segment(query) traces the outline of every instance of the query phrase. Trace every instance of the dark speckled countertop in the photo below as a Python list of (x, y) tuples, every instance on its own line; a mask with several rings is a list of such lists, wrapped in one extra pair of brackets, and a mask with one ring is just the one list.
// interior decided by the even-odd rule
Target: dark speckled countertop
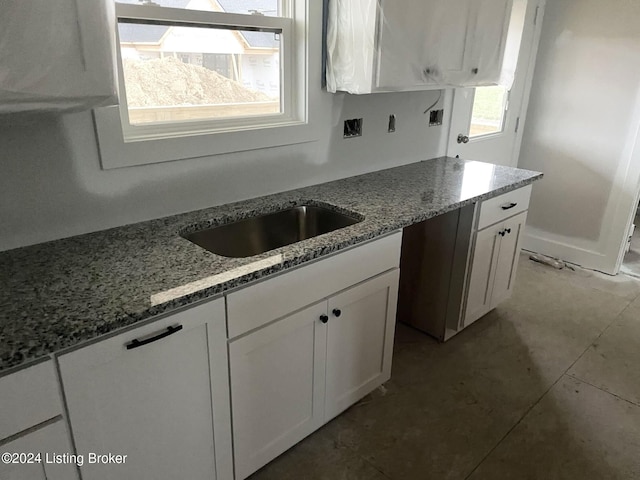
[[(0, 253), (0, 371), (29, 362), (159, 314), (226, 291), (305, 262), (452, 210), (527, 185), (543, 176), (537, 172), (443, 157), (272, 195), (17, 249)], [(365, 220), (352, 226), (248, 258), (228, 258), (215, 255), (182, 238), (179, 234), (255, 215), (279, 210), (302, 203), (314, 203), (361, 214)]]

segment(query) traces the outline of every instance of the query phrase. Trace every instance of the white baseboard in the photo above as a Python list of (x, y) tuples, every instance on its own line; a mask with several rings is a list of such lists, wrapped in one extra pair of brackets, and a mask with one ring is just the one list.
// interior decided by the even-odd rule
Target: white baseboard
[(615, 264), (611, 265), (604, 254), (591, 249), (576, 246), (560, 239), (554, 239), (542, 232), (531, 231), (532, 229), (527, 228), (523, 240), (522, 248), (525, 250), (557, 258), (570, 263), (575, 264), (587, 269), (596, 270), (611, 275), (615, 275)]

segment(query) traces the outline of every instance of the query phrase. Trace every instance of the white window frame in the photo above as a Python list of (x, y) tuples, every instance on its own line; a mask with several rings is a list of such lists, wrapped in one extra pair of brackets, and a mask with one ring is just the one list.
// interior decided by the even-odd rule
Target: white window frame
[[(307, 66), (308, 44), (307, 0), (288, 0), (283, 2), (281, 17), (203, 11), (130, 4), (116, 4), (116, 18), (138, 23), (169, 23), (181, 26), (210, 26), (216, 28), (250, 29), (281, 32), (280, 54), (281, 58), (281, 113), (221, 119), (210, 119), (138, 125), (131, 125), (129, 121), (122, 68), (118, 68), (120, 106), (98, 108), (93, 111), (102, 165), (104, 169), (124, 167), (206, 156), (307, 142), (316, 140), (308, 118), (308, 70)], [(118, 54), (118, 65), (121, 65), (119, 42), (116, 41)], [(117, 35), (117, 19), (114, 23), (114, 35)]]

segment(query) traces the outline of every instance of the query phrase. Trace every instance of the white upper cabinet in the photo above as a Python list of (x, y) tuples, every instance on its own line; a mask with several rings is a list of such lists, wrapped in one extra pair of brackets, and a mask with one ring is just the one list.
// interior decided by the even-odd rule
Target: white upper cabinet
[(96, 105), (115, 104), (117, 100), (114, 63), (115, 26), (112, 0), (28, 0), (9, 0), (3, 2), (0, 18), (0, 113), (27, 111), (66, 111), (88, 109)]
[(504, 84), (511, 81), (510, 76), (504, 74), (515, 61), (509, 52), (517, 52), (521, 37), (523, 9), (512, 9), (513, 0), (337, 0), (331, 0), (328, 13), (327, 44), (327, 87), (329, 91), (346, 91), (350, 93), (369, 93), (380, 91), (433, 89), (454, 86), (474, 86)]
[(426, 85), (440, 86), (452, 75), (461, 76), (468, 62), (468, 30), (471, 3), (467, 0), (450, 0), (446, 2), (439, 0), (427, 0), (420, 2), (412, 2), (409, 9), (405, 3), (387, 0), (381, 3), (383, 9), (378, 46), (378, 68), (377, 87), (393, 89)]

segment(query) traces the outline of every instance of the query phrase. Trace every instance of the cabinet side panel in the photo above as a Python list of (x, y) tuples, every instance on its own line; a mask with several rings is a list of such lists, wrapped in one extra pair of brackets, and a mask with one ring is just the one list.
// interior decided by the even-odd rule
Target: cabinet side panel
[(398, 302), (398, 320), (442, 339), (444, 333), (454, 258), (460, 210), (456, 210), (411, 226), (404, 229), (402, 246)]
[(211, 382), (211, 391), (216, 467), (216, 480), (233, 480), (233, 454), (232, 445), (229, 371), (226, 329), (225, 305), (223, 299), (210, 305), (211, 309), (208, 315), (209, 321), (207, 328), (209, 347), (209, 355)]
[(461, 208), (456, 236), (454, 257), (452, 267), (446, 318), (446, 323), (445, 340), (456, 332), (461, 326), (462, 316), (464, 309), (464, 298), (466, 291), (467, 282), (470, 272), (470, 267), (472, 251), (472, 245), (473, 225), (476, 211), (478, 203)]

